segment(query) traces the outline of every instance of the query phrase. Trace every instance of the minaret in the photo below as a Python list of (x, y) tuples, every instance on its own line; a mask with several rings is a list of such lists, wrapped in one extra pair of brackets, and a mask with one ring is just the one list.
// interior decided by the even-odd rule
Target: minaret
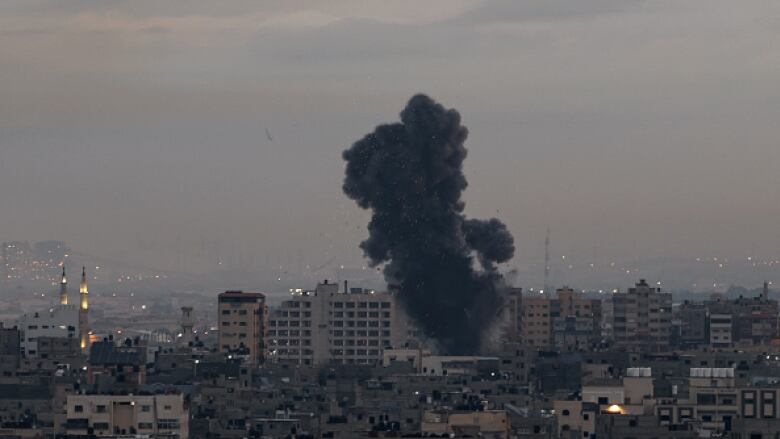
[(65, 266), (63, 265), (62, 275), (60, 287), (60, 305), (68, 305), (67, 279), (65, 270)]
[(80, 346), (83, 352), (87, 352), (89, 345), (89, 333), (88, 310), (88, 290), (85, 267), (83, 267), (80, 289), (79, 325), (80, 341)]
[(193, 307), (186, 306), (181, 308), (182, 314), (181, 326), (182, 328), (181, 336), (179, 342), (184, 346), (188, 346), (190, 342), (194, 341), (193, 325), (192, 316)]

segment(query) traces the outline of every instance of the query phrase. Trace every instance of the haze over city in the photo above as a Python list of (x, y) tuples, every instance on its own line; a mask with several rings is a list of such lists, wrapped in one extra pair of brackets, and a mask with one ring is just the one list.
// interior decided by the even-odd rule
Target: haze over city
[[(500, 217), (515, 238), (515, 256), (501, 270), (517, 269), (517, 284), (541, 287), (546, 229), (550, 228), (554, 281), (597, 288), (626, 268), (681, 288), (697, 289), (693, 283), (737, 281), (753, 288), (774, 275), (780, 238), (776, 232), (780, 153), (777, 140), (778, 9), (775, 2), (697, 2), (580, 0), (573, 6), (564, 1), (261, 2), (117, 2), (24, 0), (3, 3), (0, 19), (0, 166), (1, 240), (61, 240), (84, 254), (141, 267), (188, 273), (209, 273), (225, 265), (256, 274), (248, 281), (271, 289), (283, 274), (291, 284), (305, 267), (324, 267), (325, 272), (368, 265), (358, 245), (365, 238), (368, 215), (341, 193), (345, 165), (340, 154), (378, 123), (393, 122), (411, 95), (421, 91), (460, 113), (469, 133), (464, 171), (469, 183), (464, 195), (468, 217)], [(692, 279), (676, 272), (682, 266), (695, 270), (697, 257), (710, 262)], [(718, 276), (718, 266), (727, 258), (734, 276)], [(771, 263), (771, 269), (755, 272), (754, 265)], [(603, 268), (597, 275), (589, 275), (590, 264)], [(638, 277), (632, 272), (620, 279), (625, 283)]]
[(780, 129), (780, 2), (759, 0), (7, 0), (0, 2), (0, 439), (780, 439)]

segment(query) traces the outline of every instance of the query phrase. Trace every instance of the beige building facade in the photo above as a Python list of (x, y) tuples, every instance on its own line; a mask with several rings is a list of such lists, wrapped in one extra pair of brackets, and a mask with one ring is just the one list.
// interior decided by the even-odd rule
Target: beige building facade
[(263, 293), (236, 291), (228, 291), (218, 295), (219, 351), (227, 356), (235, 358), (245, 358), (249, 364), (258, 365), (264, 363), (266, 351), (266, 337), (268, 313)]
[(66, 429), (68, 435), (107, 437), (130, 436), (156, 438), (183, 439), (189, 437), (188, 425), (189, 413), (182, 394), (171, 394), (169, 395), (68, 395), (67, 400), (67, 418)]

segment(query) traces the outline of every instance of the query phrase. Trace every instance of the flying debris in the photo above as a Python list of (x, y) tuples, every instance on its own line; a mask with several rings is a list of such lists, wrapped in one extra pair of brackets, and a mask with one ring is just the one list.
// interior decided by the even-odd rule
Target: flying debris
[(269, 141), (272, 142), (273, 142), (273, 138), (270, 133), (268, 129), (266, 127), (265, 132), (266, 136)]
[(461, 168), (468, 151), (463, 147), (468, 134), (457, 111), (445, 108), (424, 94), (412, 97), (400, 115), (401, 122), (379, 126), (343, 153), (347, 165), (343, 191), (362, 208), (372, 210), (372, 217), (368, 226), (369, 236), (360, 246), (375, 268), (384, 263), (384, 276), (389, 284), (397, 285), (400, 302), (425, 334), (438, 342), (444, 354), (471, 354), (478, 351), (483, 334), (492, 322), (500, 303), (500, 295), (504, 286), (495, 264), (508, 261), (514, 255), (514, 240), (506, 226), (499, 219), (479, 220), (465, 218), (461, 194), (468, 184)]

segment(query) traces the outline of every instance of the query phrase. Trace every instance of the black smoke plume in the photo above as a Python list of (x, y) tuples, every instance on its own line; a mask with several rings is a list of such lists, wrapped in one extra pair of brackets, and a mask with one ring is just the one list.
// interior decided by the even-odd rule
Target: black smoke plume
[(464, 146), (468, 131), (461, 123), (458, 111), (445, 108), (425, 95), (415, 95), (400, 114), (401, 122), (379, 126), (342, 154), (347, 163), (343, 192), (363, 208), (372, 210), (368, 238), (360, 245), (374, 266), (385, 263), (384, 274), (388, 282), (398, 286), (401, 304), (425, 334), (438, 342), (440, 350), (449, 354), (471, 354), (477, 352), (483, 334), (492, 321), (500, 301), (501, 278), (494, 265), (509, 260), (514, 254), (514, 238), (499, 219), (484, 220), (466, 219), (461, 194), (468, 185), (461, 168), (468, 151)]

